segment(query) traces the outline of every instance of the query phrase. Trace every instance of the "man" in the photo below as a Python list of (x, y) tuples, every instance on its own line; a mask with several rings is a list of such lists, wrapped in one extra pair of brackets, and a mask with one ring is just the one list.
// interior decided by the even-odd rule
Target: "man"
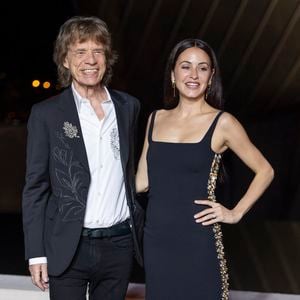
[(111, 37), (105, 22), (95, 17), (73, 17), (65, 22), (61, 27), (55, 43), (54, 58), (58, 71), (59, 80), (65, 90), (56, 96), (33, 106), (28, 123), (27, 161), (26, 182), (23, 193), (23, 221), (25, 241), (25, 255), (29, 262), (29, 268), (33, 283), (42, 290), (48, 289), (48, 273), (50, 298), (56, 300), (65, 299), (80, 300), (84, 299), (89, 286), (89, 299), (120, 300), (125, 298), (132, 265), (133, 251), (138, 262), (142, 263), (139, 242), (142, 231), (143, 211), (135, 200), (134, 181), (134, 135), (139, 109), (139, 102), (133, 97), (124, 93), (106, 88), (112, 74), (112, 69), (116, 56), (111, 48)]

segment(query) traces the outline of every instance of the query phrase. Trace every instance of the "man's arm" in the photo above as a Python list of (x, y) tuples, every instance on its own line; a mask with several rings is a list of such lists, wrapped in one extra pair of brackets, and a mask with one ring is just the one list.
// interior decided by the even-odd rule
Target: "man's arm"
[(133, 144), (133, 156), (134, 166), (134, 170), (136, 170), (138, 161), (138, 155), (137, 157), (138, 149), (138, 126), (140, 110), (140, 102), (136, 99), (134, 106), (134, 127)]
[[(23, 192), (22, 206), (23, 210), (23, 224), (25, 248), (25, 258), (30, 260), (30, 271), (33, 283), (43, 290), (47, 287), (48, 277), (44, 246), (44, 218), (46, 205), (50, 191), (48, 160), (49, 162), (49, 150), (48, 133), (44, 123), (41, 119), (42, 115), (37, 110), (35, 105), (32, 109), (28, 122), (27, 153), (26, 166), (26, 180)], [(45, 257), (41, 260), (36, 260), (36, 258)]]

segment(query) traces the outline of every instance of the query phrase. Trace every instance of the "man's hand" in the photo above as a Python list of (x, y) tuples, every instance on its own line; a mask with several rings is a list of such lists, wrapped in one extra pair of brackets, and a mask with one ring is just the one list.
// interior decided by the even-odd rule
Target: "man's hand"
[(48, 277), (47, 264), (43, 263), (44, 264), (34, 264), (29, 266), (29, 270), (31, 275), (32, 283), (35, 285), (43, 291), (45, 291), (45, 289), (48, 289)]

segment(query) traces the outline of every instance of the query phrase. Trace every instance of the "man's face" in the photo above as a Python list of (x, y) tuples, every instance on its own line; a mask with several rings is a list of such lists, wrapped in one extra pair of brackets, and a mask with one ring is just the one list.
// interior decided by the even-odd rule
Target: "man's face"
[(101, 82), (106, 70), (106, 63), (104, 46), (100, 43), (98, 43), (92, 40), (88, 40), (82, 43), (78, 42), (78, 41), (70, 46), (67, 55), (65, 59), (64, 66), (70, 70), (73, 80), (75, 87), (82, 88), (89, 88), (98, 87)]

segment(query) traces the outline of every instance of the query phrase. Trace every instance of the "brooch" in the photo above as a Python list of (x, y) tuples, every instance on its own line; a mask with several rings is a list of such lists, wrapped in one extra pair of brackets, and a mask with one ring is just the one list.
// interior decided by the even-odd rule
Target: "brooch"
[(67, 122), (64, 122), (64, 127), (63, 125), (64, 132), (66, 136), (73, 139), (74, 137), (79, 138), (78, 134), (78, 130), (76, 126), (71, 124), (72, 123)]

